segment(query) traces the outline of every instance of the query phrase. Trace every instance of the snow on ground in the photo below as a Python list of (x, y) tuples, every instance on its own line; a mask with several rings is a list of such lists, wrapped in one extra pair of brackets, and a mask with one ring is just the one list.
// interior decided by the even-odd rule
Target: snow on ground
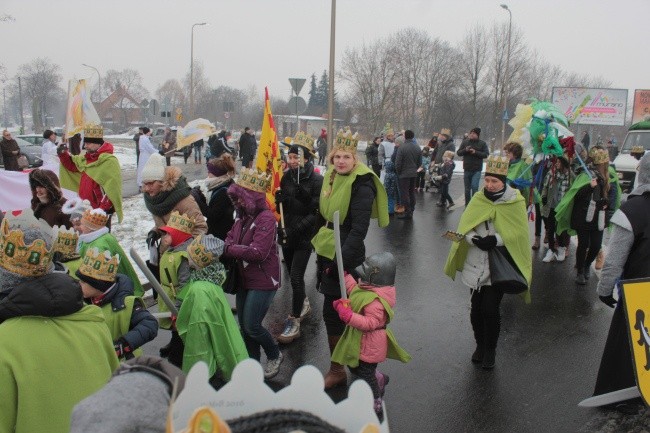
[(117, 158), (120, 164), (122, 170), (133, 170), (137, 169), (135, 149), (135, 144), (131, 137), (113, 136), (105, 136), (105, 140), (113, 145), (114, 149), (113, 153)]

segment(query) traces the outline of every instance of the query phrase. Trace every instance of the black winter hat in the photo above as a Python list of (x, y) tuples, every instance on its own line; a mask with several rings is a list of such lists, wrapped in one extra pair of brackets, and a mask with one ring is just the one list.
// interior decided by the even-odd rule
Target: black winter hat
[(115, 282), (104, 281), (93, 278), (84, 274), (77, 270), (75, 273), (79, 280), (85, 282), (94, 288), (98, 290), (103, 293), (104, 293), (113, 286)]
[(470, 133), (476, 133), (476, 135), (480, 137), (481, 132), (481, 128), (477, 127), (476, 127), (472, 129), (471, 128)]

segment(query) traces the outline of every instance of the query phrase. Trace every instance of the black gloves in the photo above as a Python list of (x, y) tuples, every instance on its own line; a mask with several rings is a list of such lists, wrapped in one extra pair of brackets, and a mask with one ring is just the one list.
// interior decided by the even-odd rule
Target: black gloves
[(617, 302), (613, 297), (611, 294), (607, 296), (599, 296), (600, 299), (603, 303), (612, 308), (615, 308)]
[(484, 251), (488, 251), (492, 249), (497, 246), (497, 237), (493, 235), (489, 235), (484, 237), (475, 236), (471, 239), (474, 244), (479, 248)]
[(148, 248), (157, 247), (159, 241), (161, 237), (161, 233), (157, 230), (155, 229), (150, 231), (149, 231), (147, 236), (146, 243), (148, 247)]
[(131, 348), (129, 344), (123, 337), (119, 337), (114, 343), (114, 347), (117, 357), (120, 358), (124, 357), (125, 359), (129, 359), (134, 358)]
[(281, 189), (280, 189), (275, 192), (275, 196), (276, 204), (279, 204), (284, 202), (286, 198)]
[(325, 266), (323, 270), (323, 273), (328, 276), (331, 280), (338, 282), (339, 281), (339, 277), (338, 270), (336, 263), (332, 263), (330, 264)]

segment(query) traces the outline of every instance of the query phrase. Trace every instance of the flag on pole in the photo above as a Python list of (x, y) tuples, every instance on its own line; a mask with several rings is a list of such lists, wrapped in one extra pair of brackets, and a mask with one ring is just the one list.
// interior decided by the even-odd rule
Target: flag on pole
[(99, 116), (90, 98), (90, 93), (87, 88), (85, 79), (79, 80), (70, 80), (69, 84), (67, 110), (66, 113), (66, 127), (65, 134), (67, 138), (71, 138), (74, 134), (82, 132), (86, 124), (91, 124), (102, 125)]
[(279, 220), (280, 215), (276, 212), (275, 199), (275, 192), (280, 186), (280, 181), (282, 173), (281, 164), (281, 156), (269, 99), (268, 88), (265, 88), (265, 106), (261, 134), (259, 144), (257, 151), (255, 167), (261, 172), (269, 174), (271, 178), (270, 186), (266, 194), (266, 200), (269, 207), (275, 214), (277, 220)]
[(197, 141), (216, 133), (216, 127), (209, 121), (203, 118), (199, 118), (188, 122), (186, 126), (178, 129), (177, 132), (177, 149), (181, 149)]

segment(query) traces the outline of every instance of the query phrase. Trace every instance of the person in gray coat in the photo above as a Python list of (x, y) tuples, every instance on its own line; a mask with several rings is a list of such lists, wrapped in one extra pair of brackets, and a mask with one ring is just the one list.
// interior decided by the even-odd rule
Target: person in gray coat
[(404, 219), (411, 219), (416, 201), (415, 200), (415, 188), (417, 176), (417, 171), (421, 162), (421, 150), (414, 137), (414, 132), (410, 130), (406, 130), (404, 134), (405, 142), (397, 148), (395, 166), (399, 181), (400, 193), (402, 204), (405, 208), (405, 212), (397, 218)]

